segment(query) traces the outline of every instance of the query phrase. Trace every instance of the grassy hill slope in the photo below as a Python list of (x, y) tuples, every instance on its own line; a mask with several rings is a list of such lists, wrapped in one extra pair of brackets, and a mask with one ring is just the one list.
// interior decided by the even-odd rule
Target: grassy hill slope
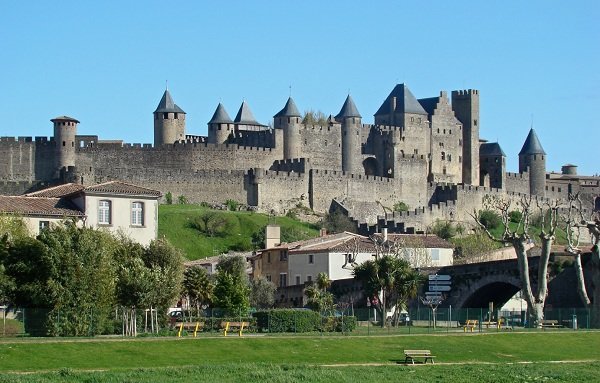
[(188, 204), (184, 205), (159, 205), (159, 222), (158, 233), (159, 237), (165, 236), (174, 246), (182, 250), (188, 259), (193, 260), (208, 257), (232, 250), (238, 251), (247, 250), (253, 250), (252, 235), (263, 232), (265, 227), (268, 223), (280, 225), (282, 241), (291, 241), (311, 238), (318, 236), (318, 228), (314, 225), (302, 222), (286, 217), (271, 217), (264, 214), (248, 212), (215, 211), (216, 213), (225, 217), (230, 223), (230, 229), (225, 235), (209, 237), (193, 227), (194, 220), (211, 209), (198, 205)]

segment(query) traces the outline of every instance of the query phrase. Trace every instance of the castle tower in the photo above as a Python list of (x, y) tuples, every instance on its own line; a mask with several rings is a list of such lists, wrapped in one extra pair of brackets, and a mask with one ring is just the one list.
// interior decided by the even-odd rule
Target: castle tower
[(527, 171), (529, 172), (530, 194), (545, 197), (546, 175), (546, 169), (545, 158), (546, 154), (542, 147), (540, 142), (533, 128), (531, 128), (523, 146), (519, 154), (519, 172), (522, 173)]
[(479, 150), (480, 166), (480, 185), (493, 188), (504, 189), (506, 188), (506, 170), (505, 161), (506, 155), (503, 151), (498, 143), (492, 143), (482, 142)]
[(167, 144), (172, 144), (180, 140), (185, 140), (185, 117), (186, 113), (178, 106), (174, 103), (169, 91), (166, 89), (154, 113), (154, 146), (157, 147)]
[(60, 170), (64, 167), (75, 166), (75, 145), (77, 130), (78, 120), (67, 116), (59, 116), (51, 120), (54, 126), (54, 139), (56, 144), (55, 149), (55, 177), (58, 177)]
[(284, 134), (283, 147), (284, 159), (301, 158), (300, 141), (300, 132), (299, 132), (301, 121), (301, 115), (297, 108), (295, 103), (291, 97), (289, 97), (283, 109), (274, 116), (274, 129), (282, 129)]
[(334, 118), (341, 123), (342, 145), (342, 171), (354, 174), (363, 174), (362, 159), (360, 129), (362, 125), (361, 120), (361, 116), (356, 107), (350, 95), (348, 95), (339, 113)]
[(208, 143), (217, 144), (222, 144), (227, 142), (228, 138), (234, 131), (234, 126), (233, 122), (229, 116), (223, 105), (219, 103), (211, 119), (208, 123)]
[(463, 157), (462, 162), (463, 183), (467, 184), (476, 185), (480, 184), (479, 177), (480, 173), (479, 166), (479, 91), (470, 89), (468, 90), (462, 90), (452, 91), (451, 97), (452, 101), (452, 107), (455, 113), (456, 117), (463, 125), (462, 132)]

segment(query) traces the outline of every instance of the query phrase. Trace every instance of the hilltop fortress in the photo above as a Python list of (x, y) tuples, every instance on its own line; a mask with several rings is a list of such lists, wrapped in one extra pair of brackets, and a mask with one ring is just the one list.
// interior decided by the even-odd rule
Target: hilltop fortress
[[(283, 212), (301, 204), (319, 212), (326, 212), (333, 206), (344, 210), (367, 230), (371, 225), (386, 223), (397, 231), (422, 230), (436, 219), (468, 221), (467, 213), (480, 206), (485, 194), (532, 195), (550, 198), (566, 198), (569, 192), (582, 191), (587, 208), (600, 208), (600, 178), (578, 176), (574, 165), (565, 165), (561, 174), (546, 173), (546, 155), (534, 130), (530, 130), (519, 155), (519, 173), (508, 173), (505, 167), (505, 155), (499, 144), (479, 139), (479, 90), (452, 90), (450, 97), (443, 91), (436, 97), (417, 99), (403, 83), (395, 86), (374, 115), (374, 124), (363, 124), (361, 115), (351, 97), (347, 97), (339, 113), (318, 125), (306, 124), (291, 96), (274, 118), (272, 127), (257, 123), (245, 101), (232, 121), (223, 104), (219, 104), (208, 124), (208, 136), (189, 135), (186, 131), (186, 113), (175, 104), (169, 91), (165, 91), (154, 113), (154, 144), (125, 144), (120, 141), (100, 140), (96, 135), (77, 135), (78, 120), (65, 116), (53, 118), (54, 137), (0, 137), (0, 193), (19, 194), (47, 185), (64, 182), (75, 182), (87, 185), (114, 180), (123, 180), (176, 196), (183, 195), (191, 202), (222, 203), (230, 199), (267, 211)], [(391, 207), (402, 201), (410, 207), (409, 212), (392, 212)]]

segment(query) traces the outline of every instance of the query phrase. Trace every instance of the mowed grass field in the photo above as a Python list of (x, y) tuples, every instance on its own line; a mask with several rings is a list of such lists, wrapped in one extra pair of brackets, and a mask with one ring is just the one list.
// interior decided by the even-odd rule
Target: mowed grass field
[[(96, 339), (81, 339), (43, 340), (27, 339), (0, 342), (0, 382), (234, 382), (300, 382), (315, 381), (346, 382), (402, 381), (409, 382), (555, 382), (600, 382), (600, 332), (556, 332), (539, 333), (462, 334), (354, 337), (272, 337), (262, 336), (193, 338)], [(404, 366), (403, 349), (430, 349), (437, 356), (435, 365)]]

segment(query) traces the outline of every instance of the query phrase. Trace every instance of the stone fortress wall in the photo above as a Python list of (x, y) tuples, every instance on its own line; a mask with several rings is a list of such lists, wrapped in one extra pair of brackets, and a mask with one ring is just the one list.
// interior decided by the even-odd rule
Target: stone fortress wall
[[(362, 124), (362, 117), (349, 95), (338, 116), (332, 116), (322, 125), (304, 125), (294, 101), (290, 98), (283, 109), (275, 115), (273, 127), (257, 123), (245, 101), (234, 120), (220, 103), (208, 125), (208, 137), (188, 134), (185, 130), (185, 112), (174, 103), (169, 92), (165, 92), (154, 114), (155, 144), (125, 144), (120, 141), (104, 141), (93, 135), (76, 135), (77, 120), (64, 116), (54, 118), (54, 137), (0, 137), (0, 193), (20, 194), (49, 184), (70, 181), (87, 185), (117, 179), (185, 197), (191, 202), (223, 203), (229, 198), (266, 211), (282, 212), (301, 204), (322, 213), (339, 204), (360, 224), (368, 226), (383, 220), (399, 230), (422, 230), (438, 219), (469, 221), (468, 213), (480, 208), (484, 196), (492, 194), (515, 198), (532, 194), (549, 198), (566, 198), (569, 192), (583, 191), (587, 206), (593, 206), (600, 189), (598, 177), (578, 177), (573, 164), (564, 175), (545, 173), (545, 153), (532, 129), (519, 156), (519, 173), (506, 172), (504, 154), (497, 143), (487, 143), (479, 138), (479, 92), (475, 90), (453, 91), (451, 100), (443, 90), (437, 97), (416, 99), (404, 84), (399, 84), (392, 91), (375, 114), (375, 124)], [(409, 205), (410, 211), (372, 218), (401, 201)]]

